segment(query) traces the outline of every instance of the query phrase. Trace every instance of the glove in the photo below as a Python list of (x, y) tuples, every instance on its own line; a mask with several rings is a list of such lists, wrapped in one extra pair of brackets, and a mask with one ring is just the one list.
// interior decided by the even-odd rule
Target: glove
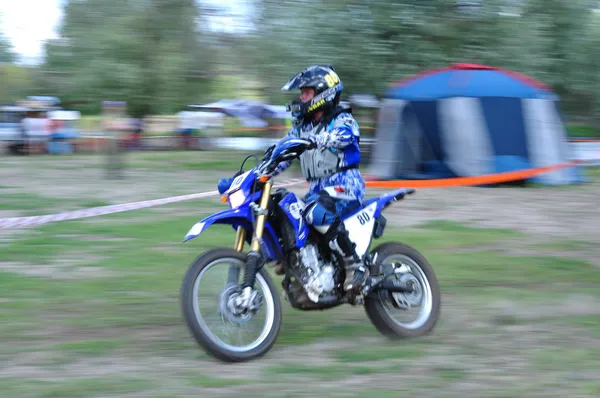
[(271, 176), (274, 171), (275, 171), (277, 167), (277, 163), (276, 163), (272, 161), (265, 161), (259, 168), (257, 171), (259, 175), (267, 175)]
[(265, 152), (263, 158), (263, 160), (267, 160), (270, 159), (271, 156), (273, 151), (276, 146), (276, 144), (274, 144), (268, 148)]
[(317, 137), (313, 135), (306, 138), (306, 139), (312, 143), (305, 149), (310, 149), (317, 148), (318, 146), (318, 144)]
[(219, 180), (218, 185), (218, 190), (219, 194), (222, 194), (230, 187), (232, 183), (234, 178), (223, 178)]

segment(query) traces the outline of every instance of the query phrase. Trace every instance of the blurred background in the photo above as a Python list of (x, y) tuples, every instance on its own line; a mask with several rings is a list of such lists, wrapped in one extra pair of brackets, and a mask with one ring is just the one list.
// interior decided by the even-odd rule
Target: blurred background
[[(26, 0), (13, 4), (5, 3), (0, 11), (0, 100), (5, 106), (30, 96), (58, 97), (65, 107), (82, 113), (74, 125), (83, 132), (101, 131), (97, 117), (105, 100), (127, 101), (126, 115), (144, 120), (144, 134), (172, 134), (177, 127), (177, 114), (192, 104), (206, 104), (224, 99), (249, 100), (282, 105), (290, 99), (279, 91), (283, 84), (298, 71), (310, 64), (328, 62), (336, 67), (345, 85), (344, 97), (362, 94), (380, 96), (390, 83), (414, 73), (455, 63), (478, 63), (520, 72), (549, 85), (561, 99), (561, 109), (568, 120), (569, 135), (577, 137), (599, 137), (600, 103), (600, 75), (597, 68), (600, 58), (600, 5), (594, 0), (553, 1), (521, 0), (451, 1), (447, 0), (397, 1), (292, 1), (288, 2), (251, 0), (95, 1)], [(228, 120), (226, 128), (239, 127), (239, 120)]]
[[(267, 357), (248, 364), (222, 365), (197, 347), (181, 319), (178, 291), (187, 266), (203, 251), (234, 244), (231, 227), (214, 226), (200, 239), (181, 245), (184, 235), (197, 220), (228, 207), (215, 196), (103, 216), (0, 230), (0, 395), (8, 397), (170, 397), (177, 396), (446, 397), (600, 397), (600, 215), (597, 211), (600, 193), (600, 8), (599, 0), (417, 0), (413, 1), (293, 0), (3, 0), (0, 11), (0, 219), (41, 215), (215, 190), (219, 178), (232, 176), (248, 153), (260, 154), (291, 126), (283, 105), (295, 96), (279, 92), (287, 80), (311, 64), (332, 63), (344, 84), (342, 100), (351, 103), (360, 126), (364, 169), (397, 178), (400, 168), (419, 179), (418, 163), (438, 159), (394, 149), (385, 141), (407, 126), (410, 114), (390, 102), (387, 117), (380, 107), (395, 82), (418, 73), (457, 64), (486, 65), (533, 78), (519, 88), (546, 85), (557, 96), (560, 121), (531, 113), (539, 128), (518, 126), (515, 140), (497, 129), (489, 135), (505, 139), (507, 151), (524, 152), (526, 136), (532, 162), (496, 168), (520, 169), (572, 160), (596, 160), (585, 165), (585, 178), (573, 177), (564, 185), (427, 188), (385, 210), (388, 224), (383, 241), (402, 241), (418, 249), (434, 266), (442, 288), (442, 316), (432, 336), (393, 343), (380, 336), (360, 308), (346, 306), (315, 313), (296, 312), (282, 299), (284, 318), (279, 340)], [(451, 126), (446, 143), (456, 165), (479, 150), (469, 103), (447, 99), (445, 113)], [(522, 118), (499, 107), (491, 115), (497, 126)], [(427, 116), (415, 105), (413, 113), (426, 122), (436, 118)], [(475, 165), (462, 165), (466, 175), (477, 175)], [(289, 189), (303, 195), (307, 186), (300, 184)], [(380, 195), (386, 190), (368, 188), (367, 196)], [(295, 165), (284, 178), (300, 176)], [(395, 171), (384, 169), (394, 162), (402, 162)], [(375, 147), (382, 155), (370, 162)]]

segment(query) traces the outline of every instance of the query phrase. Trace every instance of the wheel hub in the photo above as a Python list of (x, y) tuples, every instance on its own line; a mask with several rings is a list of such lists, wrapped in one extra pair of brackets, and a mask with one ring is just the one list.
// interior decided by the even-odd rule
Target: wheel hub
[(249, 306), (244, 306), (245, 301), (238, 289), (238, 286), (234, 284), (230, 284), (224, 288), (220, 295), (219, 305), (220, 313), (223, 316), (232, 323), (241, 324), (247, 323), (260, 309), (262, 305), (262, 296), (258, 291), (254, 290), (251, 292), (249, 300)]
[(400, 282), (411, 288), (413, 292), (397, 293), (391, 293), (393, 300), (395, 305), (400, 308), (407, 309), (416, 306), (420, 304), (423, 298), (423, 290), (421, 284), (419, 280), (414, 274), (410, 273), (404, 273), (398, 278)]

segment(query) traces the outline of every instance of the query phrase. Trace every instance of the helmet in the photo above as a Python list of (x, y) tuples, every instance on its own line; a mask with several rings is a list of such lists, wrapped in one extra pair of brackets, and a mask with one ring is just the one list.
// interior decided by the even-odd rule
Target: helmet
[(304, 103), (299, 100), (286, 104), (286, 110), (291, 112), (293, 117), (298, 119), (306, 117), (320, 111), (328, 112), (333, 110), (338, 105), (343, 87), (343, 84), (334, 69), (331, 65), (313, 65), (298, 73), (283, 86), (281, 91), (289, 91), (306, 87), (314, 88), (315, 94), (311, 101)]

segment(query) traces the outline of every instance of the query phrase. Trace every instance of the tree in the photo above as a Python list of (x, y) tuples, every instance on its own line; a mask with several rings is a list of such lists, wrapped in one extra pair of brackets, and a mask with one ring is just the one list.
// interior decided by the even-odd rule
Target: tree
[(65, 98), (90, 100), (97, 104), (102, 100), (115, 99), (128, 101), (130, 114), (141, 116), (152, 113), (173, 112), (197, 99), (209, 84), (207, 66), (211, 49), (201, 42), (196, 24), (199, 11), (194, 0), (155, 0), (141, 1), (101, 0), (68, 1), (65, 7), (65, 18), (60, 30), (60, 38), (47, 44), (43, 80), (45, 90), (60, 94)]
[(0, 64), (0, 101), (13, 102), (24, 98), (28, 93), (32, 86), (33, 88), (32, 79), (31, 68), (13, 64)]
[(29, 87), (31, 87), (31, 68), (21, 66), (14, 64), (16, 57), (12, 50), (11, 44), (5, 37), (0, 34), (0, 101), (12, 102), (23, 98), (26, 94)]
[(13, 63), (15, 60), (15, 56), (13, 52), (12, 51), (12, 47), (9, 41), (1, 34), (0, 35), (0, 64), (7, 63)]
[(600, 75), (597, 71), (599, 53), (598, 16), (590, 10), (598, 5), (596, 0), (487, 0), (483, 1), (407, 0), (403, 1), (377, 0), (366, 2), (355, 0), (301, 0), (289, 1), (261, 0), (259, 4), (258, 27), (239, 50), (244, 52), (254, 74), (269, 87), (268, 93), (272, 100), (282, 101), (279, 87), (297, 71), (313, 63), (328, 62), (336, 66), (345, 84), (347, 94), (358, 91), (381, 94), (389, 83), (418, 71), (444, 66), (452, 62), (481, 63), (513, 70), (532, 76), (550, 85), (561, 96), (564, 107), (571, 113), (593, 113), (600, 116)]

